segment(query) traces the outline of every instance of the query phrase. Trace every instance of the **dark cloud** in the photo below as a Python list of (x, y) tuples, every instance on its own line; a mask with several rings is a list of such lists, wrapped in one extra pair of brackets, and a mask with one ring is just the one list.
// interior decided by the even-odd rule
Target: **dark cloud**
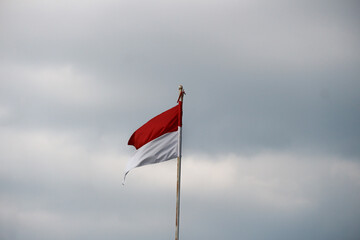
[[(184, 156), (192, 157), (206, 153), (210, 155), (204, 163), (207, 167), (191, 166), (186, 171), (199, 171), (191, 176), (196, 187), (187, 193), (184, 189), (183, 238), (230, 239), (357, 239), (359, 180), (360, 133), (359, 122), (360, 57), (359, 4), (355, 1), (209, 1), (205, 4), (200, 1), (167, 2), (163, 1), (0, 1), (0, 160), (2, 167), (0, 171), (0, 239), (82, 239), (117, 238), (136, 239), (145, 236), (155, 240), (173, 236), (173, 198), (167, 185), (142, 169), (129, 176), (130, 184), (121, 190), (122, 170), (131, 149), (125, 144), (132, 132), (151, 117), (176, 104), (178, 84), (183, 84), (187, 93), (184, 102)], [(237, 167), (234, 161), (228, 166), (221, 165), (230, 153), (256, 164)], [(263, 156), (264, 152), (289, 154), (287, 161), (275, 162)], [(235, 173), (234, 181), (228, 178), (233, 169), (242, 170), (261, 169), (265, 172)], [(285, 164), (278, 186), (275, 180), (279, 172), (269, 166), (266, 159), (280, 169)], [(229, 186), (225, 179), (230, 181), (232, 188), (225, 191), (215, 186)], [(213, 184), (201, 182), (197, 176), (211, 172), (203, 177)], [(312, 159), (317, 169), (302, 163)], [(221, 164), (219, 172), (213, 170), (212, 164)], [(288, 162), (300, 168), (301, 177)], [(306, 206), (307, 200), (316, 200), (317, 204)], [(336, 159), (332, 162), (322, 162), (319, 158)], [(314, 184), (301, 182), (305, 179), (314, 179)], [(253, 157), (262, 156), (259, 166)], [(171, 178), (160, 171), (160, 177)], [(184, 180), (188, 190), (193, 187)], [(262, 177), (270, 172), (265, 182)], [(157, 188), (148, 182), (156, 182)]]
[[(197, 3), (184, 3), (170, 4), (157, 2), (151, 4), (107, 1), (89, 4), (51, 3), (28, 4), (21, 2), (6, 3), (3, 19), (2, 32), (5, 37), (1, 40), (2, 59), (13, 65), (22, 63), (15, 71), (21, 72), (21, 66), (34, 66), (37, 71), (45, 66), (53, 71), (34, 74), (35, 80), (42, 74), (43, 82), (57, 73), (58, 66), (71, 66), (75, 74), (63, 74), (63, 78), (84, 78), (81, 84), (69, 82), (61, 87), (65, 98), (68, 91), (76, 100), (91, 87), (94, 100), (85, 106), (74, 103), (64, 104), (64, 99), (54, 102), (32, 90), (32, 80), (18, 80), (26, 76), (16, 76), (13, 71), (2, 77), (13, 82), (13, 88), (2, 97), (14, 104), (20, 99), (25, 106), (16, 109), (21, 112), (19, 118), (35, 124), (86, 125), (99, 131), (111, 131), (119, 126), (118, 122), (129, 123), (133, 119), (144, 118), (169, 107), (176, 97), (176, 86), (181, 82), (189, 92), (186, 101), (185, 123), (195, 126), (189, 133), (188, 148), (206, 151), (215, 147), (221, 151), (255, 152), (264, 149), (291, 149), (327, 151), (359, 157), (359, 129), (356, 123), (360, 119), (355, 107), (359, 102), (358, 87), (359, 33), (354, 22), (356, 15), (351, 13), (357, 4), (350, 2), (340, 5), (334, 2), (325, 6), (320, 3), (288, 3), (281, 1), (263, 4), (226, 2), (221, 5), (215, 2), (205, 5)], [(153, 98), (160, 93), (162, 101), (170, 103), (150, 110), (149, 106), (158, 104), (160, 100)], [(29, 85), (25, 89), (19, 90), (19, 83)], [(135, 129), (141, 122), (136, 122), (130, 129)], [(58, 88), (47, 89), (49, 95)], [(2, 88), (5, 92), (7, 83), (2, 82)], [(140, 116), (135, 111), (146, 112)], [(107, 103), (97, 104), (104, 99)]]

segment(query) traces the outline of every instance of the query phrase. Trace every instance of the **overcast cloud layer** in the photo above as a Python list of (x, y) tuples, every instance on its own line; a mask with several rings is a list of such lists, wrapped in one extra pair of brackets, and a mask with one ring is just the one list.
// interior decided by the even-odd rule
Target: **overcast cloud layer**
[(184, 99), (183, 162), (181, 221), (181, 239), (244, 239), (248, 240), (273, 239), (360, 239), (360, 233), (360, 28), (360, 4), (356, 1), (260, 1), (39, 1), (0, 1), (0, 239), (169, 239), (174, 238), (176, 161), (136, 169), (130, 173), (125, 188), (121, 184), (125, 165), (134, 150), (125, 144), (132, 132), (150, 118), (176, 104), (178, 84), (183, 84), (187, 94)]

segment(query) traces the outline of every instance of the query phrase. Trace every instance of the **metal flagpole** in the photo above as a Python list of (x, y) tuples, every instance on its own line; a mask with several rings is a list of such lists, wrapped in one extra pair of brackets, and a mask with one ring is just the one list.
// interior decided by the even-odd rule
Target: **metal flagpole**
[[(179, 234), (180, 206), (180, 192), (181, 172), (181, 162), (182, 134), (182, 128), (180, 125), (178, 128), (179, 133), (178, 138), (178, 142), (179, 146), (178, 148), (177, 167), (177, 181), (176, 200), (176, 225), (175, 236), (175, 240), (179, 240)], [(184, 90), (182, 85), (180, 85), (179, 88), (179, 96), (178, 101), (183, 101)], [(179, 116), (182, 117), (182, 116), (183, 115)]]

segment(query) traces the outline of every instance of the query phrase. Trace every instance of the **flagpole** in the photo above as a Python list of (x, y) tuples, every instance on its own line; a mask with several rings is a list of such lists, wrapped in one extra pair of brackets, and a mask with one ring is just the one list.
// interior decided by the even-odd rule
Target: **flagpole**
[[(179, 240), (179, 233), (180, 213), (180, 193), (181, 173), (181, 160), (182, 140), (182, 128), (180, 125), (178, 128), (179, 133), (178, 138), (179, 147), (178, 148), (177, 167), (177, 179), (176, 198), (176, 223), (175, 236), (175, 240)], [(184, 90), (182, 85), (180, 85), (179, 88), (179, 96), (178, 101), (183, 101)]]

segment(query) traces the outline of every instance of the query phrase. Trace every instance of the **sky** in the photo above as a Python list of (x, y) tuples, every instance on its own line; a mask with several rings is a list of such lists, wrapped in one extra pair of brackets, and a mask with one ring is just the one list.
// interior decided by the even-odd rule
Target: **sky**
[(184, 99), (180, 239), (307, 240), (360, 240), (360, 14), (360, 3), (355, 0), (243, 0), (175, 1), (153, 0), (76, 0), (0, 0), (0, 240), (139, 239), (157, 240), (175, 238), (176, 164), (174, 160), (135, 169), (128, 174), (126, 185), (122, 186), (125, 165), (135, 151), (127, 142), (132, 133), (146, 121), (176, 104), (179, 83), (185, 87), (186, 95)]

